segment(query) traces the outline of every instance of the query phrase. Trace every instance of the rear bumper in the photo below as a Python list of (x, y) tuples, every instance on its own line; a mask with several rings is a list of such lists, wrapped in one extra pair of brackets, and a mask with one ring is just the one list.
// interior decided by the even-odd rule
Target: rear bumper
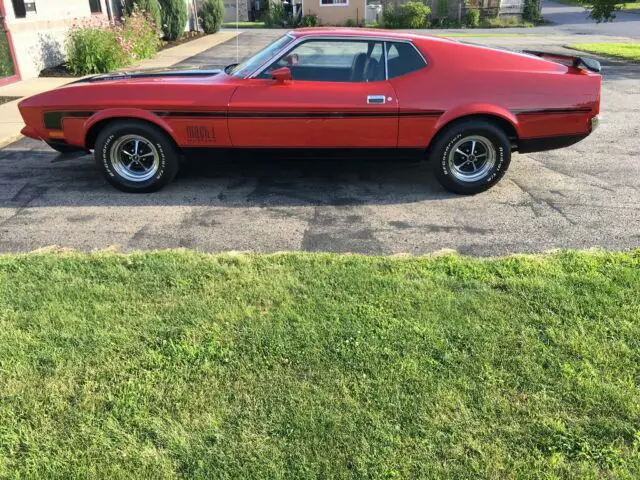
[(518, 146), (517, 151), (521, 153), (528, 153), (544, 151), (562, 148), (575, 144), (587, 137), (589, 133), (585, 134), (573, 135), (566, 135), (550, 137), (542, 137), (526, 139), (521, 139), (517, 142)]

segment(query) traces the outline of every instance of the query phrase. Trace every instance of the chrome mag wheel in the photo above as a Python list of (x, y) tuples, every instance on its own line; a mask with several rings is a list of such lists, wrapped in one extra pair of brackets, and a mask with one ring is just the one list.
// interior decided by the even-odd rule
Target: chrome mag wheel
[(465, 137), (457, 141), (452, 147), (448, 156), (448, 165), (451, 173), (457, 180), (467, 183), (472, 183), (485, 178), (494, 166), (496, 162), (496, 150), (492, 142), (484, 136), (474, 135)]
[(155, 145), (147, 139), (139, 135), (132, 134), (122, 136), (115, 141), (110, 150), (110, 161), (114, 169), (120, 176), (129, 181), (134, 182), (144, 182), (150, 179), (158, 172), (160, 165), (160, 155)]

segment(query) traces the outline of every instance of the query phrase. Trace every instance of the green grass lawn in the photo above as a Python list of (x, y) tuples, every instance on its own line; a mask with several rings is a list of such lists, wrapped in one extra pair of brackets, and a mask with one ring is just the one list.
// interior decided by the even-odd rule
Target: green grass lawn
[(640, 43), (581, 43), (579, 44), (573, 44), (568, 46), (571, 48), (601, 55), (625, 59), (635, 61), (640, 61)]
[[(640, 2), (628, 2), (626, 3), (620, 3), (616, 5), (622, 10), (640, 10)], [(552, 0), (556, 2), (569, 5), (581, 6), (585, 7), (589, 6), (589, 2), (584, 3), (577, 0)]]
[(409, 478), (430, 479), (515, 478), (640, 479), (640, 250), (623, 253), (566, 253), (487, 260), (456, 256), (396, 258), (302, 254), (212, 256), (185, 252), (134, 254), (38, 254), (0, 256), (0, 478), (201, 478), (224, 479)]
[(456, 33), (436, 34), (435, 36), (455, 38), (458, 37), (512, 37), (535, 36), (539, 36), (539, 34), (534, 34), (512, 33), (480, 33), (466, 32), (464, 33)]

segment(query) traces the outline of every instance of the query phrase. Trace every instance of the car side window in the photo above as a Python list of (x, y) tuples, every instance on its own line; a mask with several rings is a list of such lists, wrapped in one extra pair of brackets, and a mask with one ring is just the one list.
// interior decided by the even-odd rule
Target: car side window
[(387, 54), (387, 59), (388, 77), (389, 79), (410, 73), (426, 66), (426, 63), (422, 57), (411, 44), (402, 42), (386, 42)]
[(321, 81), (334, 82), (369, 82), (385, 79), (384, 66), (383, 41), (319, 40), (308, 40), (297, 46), (277, 60), (258, 76), (258, 78), (270, 78), (270, 74), (273, 70), (283, 67), (290, 68), (293, 80)]

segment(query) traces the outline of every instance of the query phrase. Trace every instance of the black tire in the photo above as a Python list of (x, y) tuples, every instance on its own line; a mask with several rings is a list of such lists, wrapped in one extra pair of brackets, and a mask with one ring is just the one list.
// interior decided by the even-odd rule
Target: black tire
[[(439, 134), (430, 150), (430, 158), (436, 178), (445, 189), (458, 194), (475, 194), (485, 191), (497, 183), (505, 174), (509, 166), (511, 158), (511, 144), (505, 132), (498, 126), (490, 121), (477, 119), (469, 119), (454, 123)], [(484, 164), (481, 159), (487, 159)], [(469, 159), (475, 159), (474, 163)], [(471, 171), (477, 167), (477, 171)]]
[(69, 145), (62, 143), (46, 142), (49, 147), (62, 154), (76, 153), (86, 151), (82, 148), (77, 147)]
[[(122, 120), (109, 123), (99, 134), (95, 143), (95, 157), (98, 167), (103, 173), (107, 181), (116, 188), (122, 191), (132, 193), (146, 193), (158, 191), (173, 180), (179, 169), (179, 154), (172, 140), (160, 129), (145, 122), (134, 120)], [(135, 165), (127, 167), (121, 159), (132, 158), (132, 154), (127, 151), (127, 145), (136, 143), (136, 155)], [(145, 170), (146, 165), (150, 165), (149, 170)], [(142, 161), (150, 163), (143, 165)]]

